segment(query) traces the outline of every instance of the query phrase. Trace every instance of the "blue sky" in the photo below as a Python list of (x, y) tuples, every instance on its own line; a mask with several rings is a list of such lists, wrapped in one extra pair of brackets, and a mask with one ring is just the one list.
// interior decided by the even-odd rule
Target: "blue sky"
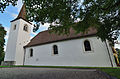
[[(0, 23), (4, 26), (6, 31), (7, 31), (7, 34), (5, 38), (6, 42), (5, 43), (5, 48), (6, 50), (6, 46), (9, 33), (11, 23), (9, 22), (15, 19), (19, 13), (20, 10), (22, 6), (22, 1), (20, 0), (18, 0), (18, 3), (15, 7), (10, 5), (11, 6), (9, 6), (5, 9), (4, 13), (1, 13), (0, 11)], [(34, 34), (31, 30), (31, 38), (35, 36), (38, 32), (45, 30), (49, 27), (49, 24), (45, 24), (44, 26), (41, 26), (39, 30), (35, 33)], [(120, 48), (120, 45), (115, 45), (116, 48)], [(120, 42), (120, 37), (118, 39)]]

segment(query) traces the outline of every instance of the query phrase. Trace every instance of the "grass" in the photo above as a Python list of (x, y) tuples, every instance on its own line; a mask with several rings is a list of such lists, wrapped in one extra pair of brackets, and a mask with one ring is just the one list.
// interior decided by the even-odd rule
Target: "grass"
[(0, 68), (5, 67), (32, 67), (37, 68), (35, 67), (48, 68), (79, 68), (92, 69), (113, 69), (120, 68), (120, 67), (113, 67), (115, 68), (111, 67), (87, 67), (75, 66), (38, 66), (26, 65), (18, 65), (14, 66), (0, 66)]
[(120, 79), (120, 69), (115, 68), (117, 69), (112, 68), (114, 69), (99, 69), (102, 71), (107, 73), (107, 74), (117, 78), (118, 79)]

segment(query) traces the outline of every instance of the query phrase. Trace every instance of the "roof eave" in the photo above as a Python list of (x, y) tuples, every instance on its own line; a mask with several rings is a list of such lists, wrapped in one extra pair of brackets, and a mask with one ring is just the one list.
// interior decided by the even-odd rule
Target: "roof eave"
[(35, 46), (37, 46), (47, 44), (56, 42), (65, 41), (73, 39), (77, 39), (85, 37), (96, 36), (96, 33), (94, 33), (94, 34), (82, 36), (69, 38), (65, 39), (58, 40), (46, 42), (44, 43), (37, 44), (31, 45), (27, 45), (23, 47), (25, 48)]
[(13, 22), (17, 20), (22, 19), (32, 25), (32, 23), (31, 23), (27, 20), (21, 17), (17, 18), (9, 22)]

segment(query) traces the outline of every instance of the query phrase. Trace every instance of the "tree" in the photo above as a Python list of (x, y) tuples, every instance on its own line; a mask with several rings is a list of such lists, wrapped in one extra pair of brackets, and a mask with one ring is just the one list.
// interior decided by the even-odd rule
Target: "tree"
[(14, 6), (16, 5), (18, 0), (1, 0), (0, 3), (0, 11), (3, 12), (4, 12), (5, 8), (11, 4)]
[(5, 27), (2, 27), (1, 23), (0, 26), (0, 64), (2, 60), (3, 62), (4, 56), (4, 47), (5, 39), (4, 38), (6, 34), (6, 32), (4, 28)]
[(99, 36), (103, 40), (107, 39), (113, 42), (117, 39), (120, 33), (120, 0), (35, 0), (37, 1), (31, 0), (25, 0), (26, 8), (27, 8), (28, 20), (33, 21), (35, 21), (37, 25), (35, 28), (35, 30), (37, 30), (39, 26), (40, 23), (44, 24), (45, 23), (50, 23), (51, 27), (48, 29), (52, 29), (56, 31), (54, 32), (63, 33), (69, 33), (69, 30), (71, 27), (76, 30), (77, 33), (82, 32), (83, 32), (91, 26), (96, 28), (98, 32), (97, 31), (97, 36)]
[(55, 30), (54, 31), (54, 32), (62, 34), (63, 33), (67, 34), (69, 33), (69, 29), (72, 28), (76, 30), (76, 33), (83, 32), (90, 27), (94, 27), (96, 28), (98, 32), (97, 31), (97, 36), (101, 38), (103, 40), (107, 39), (113, 42), (111, 43), (114, 43), (114, 39), (115, 41), (118, 37), (120, 33), (120, 0), (23, 0), (26, 5), (27, 13), (28, 16), (27, 17), (29, 21), (34, 22), (37, 24), (34, 26), (34, 30), (35, 32), (38, 28), (39, 29), (40, 24), (49, 23), (50, 23), (50, 25), (49, 29)]

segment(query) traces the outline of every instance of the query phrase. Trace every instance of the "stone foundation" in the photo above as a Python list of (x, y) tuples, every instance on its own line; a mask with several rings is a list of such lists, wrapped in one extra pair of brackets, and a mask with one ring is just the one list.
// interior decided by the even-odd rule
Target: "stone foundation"
[(10, 66), (15, 65), (15, 61), (2, 61), (1, 65), (4, 66)]

